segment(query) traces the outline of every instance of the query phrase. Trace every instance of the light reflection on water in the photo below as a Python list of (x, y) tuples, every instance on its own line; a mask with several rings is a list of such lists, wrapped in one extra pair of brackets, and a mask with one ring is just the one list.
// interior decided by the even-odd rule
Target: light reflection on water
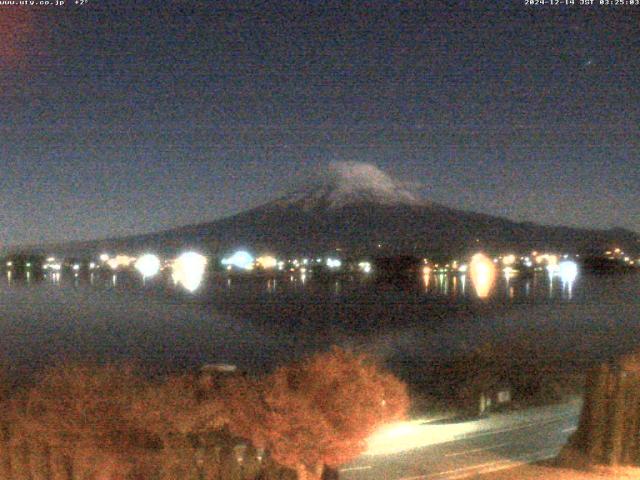
[[(567, 279), (546, 272), (524, 275), (509, 271), (490, 279), (483, 277), (476, 289), (468, 289), (467, 285), (469, 274), (457, 272), (448, 273), (425, 271), (420, 281), (412, 285), (403, 284), (400, 288), (406, 290), (418, 288), (427, 296), (442, 297), (451, 301), (483, 298), (519, 301), (525, 299), (557, 298), (570, 301), (574, 299), (576, 286), (579, 292), (581, 278)], [(6, 274), (5, 286), (43, 282), (64, 287), (71, 283), (76, 287), (87, 285), (97, 288), (145, 288), (148, 282), (153, 288), (162, 285), (170, 289), (184, 290), (179, 283), (165, 281), (161, 278), (152, 280), (130, 271), (92, 272), (86, 275), (75, 273), (67, 275), (56, 272), (49, 272), (34, 279), (32, 272), (26, 272), (21, 278), (17, 278), (10, 269)], [(279, 282), (286, 291), (293, 289), (303, 295), (306, 290), (322, 290), (327, 284), (326, 279), (319, 280), (311, 274), (263, 277), (214, 275), (209, 279), (203, 272), (195, 282), (197, 285), (191, 293), (197, 298), (222, 282), (227, 291), (263, 285), (264, 290), (270, 294), (277, 294)], [(344, 285), (356, 286), (372, 285), (359, 277), (344, 277), (336, 276), (330, 283), (333, 295), (340, 295)], [(124, 285), (119, 285), (124, 279)]]
[(386, 358), (400, 354), (426, 361), (490, 341), (507, 341), (522, 337), (534, 341), (554, 352), (571, 351), (586, 358), (640, 344), (640, 275), (579, 276), (571, 283), (543, 272), (530, 275), (498, 276), (488, 298), (481, 301), (466, 274), (431, 273), (413, 284), (389, 285), (362, 276), (317, 278), (311, 272), (303, 282), (299, 275), (275, 277), (209, 275), (193, 294), (173, 285), (169, 274), (148, 279), (144, 285), (140, 276), (130, 272), (97, 272), (93, 274), (48, 274), (43, 278), (19, 279), (9, 273), (0, 283), (0, 361), (14, 365), (37, 365), (70, 352), (100, 359), (136, 358), (144, 363), (167, 364), (177, 368), (214, 361), (236, 362), (250, 369), (267, 368), (284, 360), (336, 344), (366, 348)]

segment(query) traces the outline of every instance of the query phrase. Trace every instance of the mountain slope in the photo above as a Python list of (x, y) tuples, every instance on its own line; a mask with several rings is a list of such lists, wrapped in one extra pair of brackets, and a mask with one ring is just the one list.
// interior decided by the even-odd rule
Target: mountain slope
[(94, 251), (102, 249), (137, 252), (150, 249), (169, 254), (185, 248), (199, 248), (214, 253), (225, 253), (232, 249), (244, 247), (258, 252), (267, 250), (280, 253), (303, 254), (320, 254), (339, 248), (347, 253), (464, 253), (482, 248), (492, 251), (536, 249), (556, 249), (574, 252), (599, 252), (614, 245), (636, 252), (640, 249), (640, 235), (623, 229), (593, 230), (539, 225), (454, 209), (423, 200), (399, 183), (372, 165), (353, 162), (333, 163), (326, 174), (308, 181), (304, 186), (259, 207), (212, 222), (182, 227), (162, 232), (119, 239), (76, 243), (55, 247), (57, 251)]

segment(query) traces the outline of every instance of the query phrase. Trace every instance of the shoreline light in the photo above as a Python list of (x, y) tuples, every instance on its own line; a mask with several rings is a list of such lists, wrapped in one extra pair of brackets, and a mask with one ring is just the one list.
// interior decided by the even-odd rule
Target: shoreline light
[(470, 277), (473, 285), (479, 298), (483, 299), (488, 297), (494, 285), (496, 274), (496, 268), (493, 261), (481, 252), (473, 256), (469, 264)]
[(277, 267), (278, 263), (277, 259), (275, 257), (268, 255), (262, 255), (255, 260), (256, 264), (262, 268), (266, 270), (268, 269), (272, 269)]
[(332, 258), (327, 258), (326, 260), (326, 264), (328, 268), (332, 269), (336, 269), (341, 268), (342, 264), (341, 260)]
[(370, 273), (372, 269), (371, 263), (366, 261), (362, 261), (364, 262), (360, 262), (358, 265), (360, 269), (363, 273)]
[(558, 266), (558, 273), (562, 281), (566, 283), (572, 283), (576, 278), (578, 274), (578, 268), (576, 263), (572, 261), (562, 261)]
[(181, 284), (188, 292), (193, 292), (198, 289), (203, 279), (207, 262), (206, 257), (195, 252), (186, 252), (181, 255), (174, 261), (172, 269), (172, 278), (175, 284)]
[(236, 267), (245, 270), (252, 270), (254, 262), (254, 257), (246, 251), (240, 250), (235, 252), (232, 256), (225, 258), (221, 260), (222, 265)]
[(159, 259), (156, 255), (152, 254), (145, 254), (139, 257), (135, 263), (135, 267), (141, 274), (144, 278), (149, 278), (155, 276), (160, 270), (161, 263)]

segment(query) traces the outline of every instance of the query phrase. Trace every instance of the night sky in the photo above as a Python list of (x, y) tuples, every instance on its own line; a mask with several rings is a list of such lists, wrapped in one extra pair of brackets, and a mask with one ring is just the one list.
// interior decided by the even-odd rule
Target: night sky
[(426, 198), (455, 207), (537, 222), (606, 228), (617, 226), (640, 230), (640, 7), (525, 7), (524, 1), (468, 2), (320, 2), (165, 1), (163, 8), (144, 6), (162, 2), (90, 2), (85, 7), (0, 7), (0, 245), (96, 238), (156, 230), (225, 216), (270, 200), (311, 171), (338, 159), (371, 163), (415, 187)]

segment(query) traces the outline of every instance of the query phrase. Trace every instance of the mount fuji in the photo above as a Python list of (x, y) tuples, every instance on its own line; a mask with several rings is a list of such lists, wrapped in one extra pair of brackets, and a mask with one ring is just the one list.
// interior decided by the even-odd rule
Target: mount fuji
[(59, 247), (56, 251), (94, 251), (102, 249), (136, 252), (151, 249), (165, 253), (172, 253), (185, 248), (197, 248), (216, 254), (222, 254), (236, 248), (247, 248), (257, 253), (268, 251), (284, 254), (321, 254), (338, 249), (346, 254), (462, 254), (483, 249), (491, 251), (549, 249), (573, 252), (600, 252), (615, 245), (632, 252), (640, 250), (640, 234), (623, 229), (597, 230), (541, 225), (455, 209), (422, 199), (407, 187), (371, 164), (355, 162), (334, 162), (322, 174), (309, 179), (301, 186), (269, 202), (238, 214), (211, 222), (181, 227), (161, 232), (116, 239), (68, 244)]

